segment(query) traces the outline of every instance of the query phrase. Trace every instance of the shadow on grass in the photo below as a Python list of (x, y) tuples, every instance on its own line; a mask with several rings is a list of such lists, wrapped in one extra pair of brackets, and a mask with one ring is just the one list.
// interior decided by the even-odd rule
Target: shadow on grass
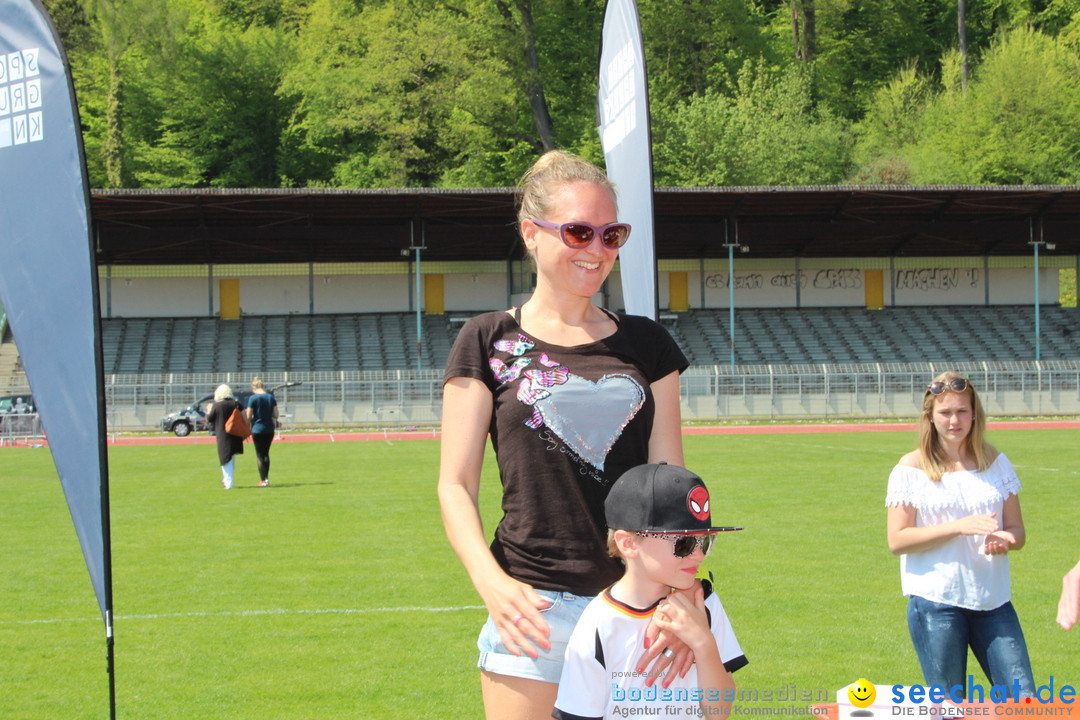
[(283, 483), (271, 482), (270, 485), (263, 487), (256, 485), (234, 485), (233, 490), (257, 490), (265, 492), (275, 489), (288, 488), (308, 487), (324, 485), (335, 485), (338, 483), (331, 481), (321, 481), (317, 482), (303, 482)]

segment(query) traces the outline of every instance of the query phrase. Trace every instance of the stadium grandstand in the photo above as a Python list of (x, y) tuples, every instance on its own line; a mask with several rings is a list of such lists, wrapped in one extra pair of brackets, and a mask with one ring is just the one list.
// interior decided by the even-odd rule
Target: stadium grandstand
[[(1050, 399), (1051, 412), (1068, 412), (1080, 399), (1079, 310), (1059, 305), (1059, 272), (1076, 269), (1080, 255), (1080, 187), (828, 187), (657, 189), (655, 213), (659, 316), (694, 365), (683, 381), (689, 417), (843, 413), (843, 402), (806, 402), (802, 388), (883, 371), (906, 378), (892, 400), (851, 405), (853, 414), (905, 414), (911, 385), (943, 365), (972, 367), (1019, 385), (1022, 398), (1049, 373), (1058, 393), (1071, 385), (1073, 402)], [(99, 269), (104, 361), (114, 425), (125, 428), (152, 427), (162, 411), (193, 401), (218, 382), (260, 374), (275, 379), (302, 379), (310, 388), (290, 390), (298, 422), (359, 423), (390, 416), (407, 424), (437, 419), (440, 372), (461, 322), (479, 312), (518, 304), (528, 297), (533, 278), (514, 231), (514, 194), (508, 190), (193, 190), (129, 191), (95, 191), (92, 196), (93, 226)], [(704, 374), (738, 376), (760, 390), (763, 377), (800, 377), (799, 401), (791, 408), (774, 396), (764, 413), (758, 403), (720, 401), (718, 383), (711, 383), (703, 404), (692, 389)], [(27, 389), (15, 345), (0, 319), (0, 395)], [(383, 390), (328, 388), (334, 384), (390, 381), (416, 383), (408, 393), (387, 399)], [(598, 303), (621, 310), (622, 293), (617, 268)], [(1009, 414), (1045, 413), (1048, 407), (1029, 398)], [(786, 392), (770, 379), (767, 395)]]
[[(107, 375), (243, 372), (310, 372), (405, 370), (416, 368), (417, 333), (414, 319), (408, 312), (317, 315), (244, 316), (235, 321), (212, 318), (116, 318), (103, 321), (104, 368)], [(860, 308), (750, 308), (737, 311), (735, 351), (736, 365), (762, 365), (910, 363), (957, 360), (1011, 361), (1030, 358), (1032, 350), (1032, 308), (1027, 306), (936, 306), (921, 308), (896, 308), (885, 314)], [(729, 363), (730, 339), (727, 311), (701, 310), (664, 314), (663, 321), (693, 365), (716, 365)], [(1077, 359), (1077, 338), (1072, 335), (1077, 311), (1072, 308), (1050, 307), (1042, 309), (1042, 360)], [(463, 316), (423, 315), (421, 364), (430, 368), (442, 368)], [(964, 356), (957, 356), (952, 343), (962, 344)], [(957, 326), (948, 334), (941, 329)]]

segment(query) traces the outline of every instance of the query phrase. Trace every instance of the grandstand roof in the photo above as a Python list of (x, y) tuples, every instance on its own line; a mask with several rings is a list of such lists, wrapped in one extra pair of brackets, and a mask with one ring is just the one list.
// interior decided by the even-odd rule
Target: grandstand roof
[[(100, 264), (172, 264), (298, 262), (371, 262), (400, 260), (413, 243), (424, 245), (424, 261), (501, 260), (518, 256), (513, 189), (405, 189), (401, 190), (275, 189), (176, 189), (168, 190), (93, 190), (91, 204)], [(658, 258), (709, 258), (726, 256), (725, 237), (748, 246), (753, 257), (849, 257), (1030, 255), (1032, 238), (1055, 244), (1057, 254), (1080, 255), (1080, 186), (829, 186), (791, 187), (657, 188), (654, 206)]]

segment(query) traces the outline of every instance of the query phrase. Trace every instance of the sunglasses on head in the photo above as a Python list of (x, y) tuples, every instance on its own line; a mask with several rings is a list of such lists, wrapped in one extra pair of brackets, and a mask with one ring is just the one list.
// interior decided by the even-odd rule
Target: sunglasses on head
[(641, 537), (662, 539), (671, 541), (673, 554), (676, 558), (685, 558), (691, 555), (700, 544), (704, 555), (708, 555), (717, 537), (717, 533), (713, 532), (701, 534), (684, 535), (680, 534), (670, 534), (643, 532), (634, 533)]
[(974, 388), (973, 384), (965, 378), (955, 378), (949, 381), (937, 381), (930, 383), (927, 387), (927, 391), (934, 396), (939, 396), (950, 390), (959, 393), (963, 392), (969, 387)]
[(579, 249), (587, 247), (593, 240), (594, 236), (599, 235), (604, 246), (610, 249), (618, 249), (626, 243), (632, 227), (625, 223), (610, 223), (600, 227), (582, 222), (573, 222), (557, 224), (537, 219), (531, 219), (532, 222), (541, 227), (553, 230), (557, 230), (564, 244), (573, 249)]

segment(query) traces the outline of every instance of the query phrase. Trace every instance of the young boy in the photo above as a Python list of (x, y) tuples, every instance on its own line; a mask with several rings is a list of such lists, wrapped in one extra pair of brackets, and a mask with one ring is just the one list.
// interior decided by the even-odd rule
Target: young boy
[[(695, 586), (696, 572), (720, 531), (741, 529), (711, 526), (709, 493), (700, 477), (683, 468), (662, 463), (635, 467), (623, 474), (612, 487), (605, 503), (610, 552), (625, 562), (625, 575), (588, 604), (569, 639), (553, 716), (562, 720), (621, 718), (636, 715), (728, 718), (735, 684), (730, 673), (747, 664), (719, 599), (704, 580), (704, 590)], [(652, 671), (637, 672), (635, 664), (643, 652), (646, 630), (653, 619), (666, 634), (676, 636), (693, 651), (695, 662), (684, 679), (672, 671), (650, 676)]]

